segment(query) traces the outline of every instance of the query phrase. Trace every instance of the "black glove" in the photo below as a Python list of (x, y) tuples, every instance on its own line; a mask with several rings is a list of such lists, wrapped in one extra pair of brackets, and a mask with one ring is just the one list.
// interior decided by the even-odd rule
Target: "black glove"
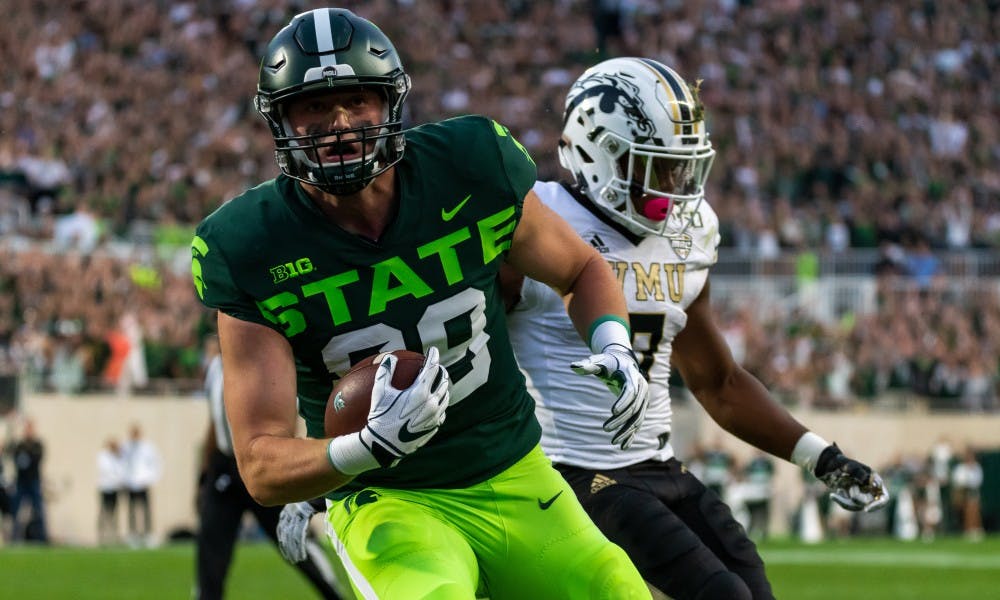
[(830, 491), (832, 499), (845, 509), (852, 511), (862, 510), (869, 512), (885, 505), (890, 499), (889, 493), (880, 476), (866, 465), (845, 456), (835, 443), (823, 449), (814, 470), (815, 476), (827, 486)]

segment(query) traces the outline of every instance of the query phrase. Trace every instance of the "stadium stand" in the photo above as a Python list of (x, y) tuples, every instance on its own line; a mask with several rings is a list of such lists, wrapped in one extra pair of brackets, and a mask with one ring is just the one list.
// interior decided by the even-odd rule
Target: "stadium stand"
[[(385, 25), (399, 45), (415, 84), (406, 118), (411, 124), (467, 112), (487, 113), (508, 125), (536, 157), (542, 179), (561, 176), (554, 152), (564, 89), (582, 68), (611, 53), (651, 55), (701, 79), (718, 155), (708, 194), (723, 222), (723, 257), (715, 276), (718, 300), (731, 306), (734, 333), (754, 371), (792, 401), (834, 407), (876, 402), (888, 392), (905, 392), (940, 409), (996, 410), (999, 374), (1000, 176), (994, 167), (1000, 153), (998, 107), (990, 75), (996, 68), (997, 3), (754, 1), (687, 2), (639, 0), (617, 3), (612, 26), (583, 0), (454, 2), (378, 1), (341, 3)], [(139, 324), (145, 368), (129, 386), (143, 392), (194, 390), (201, 375), (200, 339), (210, 327), (188, 292), (186, 246), (193, 223), (260, 176), (275, 172), (267, 131), (243, 91), (253, 86), (261, 41), (252, 32), (271, 31), (305, 4), (263, 0), (157, 2), (14, 0), (0, 39), (9, 62), (0, 96), (0, 290), (0, 371), (22, 374), (29, 388), (75, 392), (119, 386), (111, 364), (120, 321), (128, 307)]]

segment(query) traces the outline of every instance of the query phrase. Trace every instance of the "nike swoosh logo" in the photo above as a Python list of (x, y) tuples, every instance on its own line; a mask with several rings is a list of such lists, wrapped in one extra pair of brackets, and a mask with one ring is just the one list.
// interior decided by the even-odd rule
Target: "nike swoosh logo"
[(538, 499), (538, 505), (541, 510), (547, 510), (552, 504), (562, 493), (562, 490), (555, 495), (547, 501), (543, 501), (540, 499)]
[(408, 420), (400, 429), (398, 433), (398, 437), (401, 442), (408, 443), (416, 440), (434, 431), (434, 429), (415, 431), (408, 430), (409, 422)]
[(469, 194), (456, 206), (450, 211), (448, 211), (443, 208), (441, 210), (441, 219), (446, 222), (452, 220), (455, 216), (464, 206), (471, 198), (471, 194)]

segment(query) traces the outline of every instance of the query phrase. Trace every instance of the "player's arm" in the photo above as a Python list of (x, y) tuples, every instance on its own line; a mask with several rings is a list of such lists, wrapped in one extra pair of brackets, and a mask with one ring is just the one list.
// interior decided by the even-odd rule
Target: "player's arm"
[(276, 505), (318, 497), (348, 482), (353, 477), (334, 470), (327, 455), (328, 440), (296, 437), (296, 383), (294, 362), (290, 345), (279, 332), (264, 326), (239, 319), (219, 312), (218, 328), (223, 360), (225, 408), (231, 426), (234, 450), (240, 473), (252, 497), (262, 505)]
[(629, 447), (643, 420), (648, 402), (648, 383), (640, 371), (631, 344), (626, 303), (617, 280), (601, 255), (575, 232), (569, 224), (542, 203), (534, 191), (529, 191), (524, 200), (521, 220), (515, 232), (507, 261), (516, 271), (552, 287), (563, 297), (569, 315), (582, 339), (588, 343), (593, 355), (569, 365), (576, 373), (599, 377), (616, 397), (608, 418), (603, 425), (604, 431), (613, 432), (612, 443), (623, 448)]
[(786, 410), (774, 401), (764, 385), (735, 361), (729, 348), (712, 315), (710, 299), (710, 282), (706, 281), (704, 289), (687, 309), (687, 324), (673, 341), (672, 363), (677, 367), (685, 383), (709, 414), (722, 428), (743, 440), (782, 459), (789, 460), (796, 443), (807, 430)]
[(607, 315), (612, 315), (628, 322), (627, 308), (618, 283), (613, 273), (599, 253), (582, 239), (560, 216), (543, 204), (534, 191), (529, 191), (524, 200), (522, 217), (515, 231), (507, 262), (515, 271), (552, 287), (564, 298), (569, 315), (582, 339), (589, 340), (589, 327), (598, 319)]
[(686, 384), (711, 417), (723, 428), (751, 445), (803, 467), (818, 477), (830, 488), (832, 498), (842, 506), (851, 510), (872, 510), (882, 506), (890, 499), (879, 475), (866, 465), (845, 456), (836, 445), (811, 432), (773, 399), (763, 384), (735, 361), (727, 344), (713, 317), (710, 305), (710, 286), (707, 280), (704, 289), (687, 310), (688, 318), (686, 325), (673, 341), (672, 362), (679, 370)]

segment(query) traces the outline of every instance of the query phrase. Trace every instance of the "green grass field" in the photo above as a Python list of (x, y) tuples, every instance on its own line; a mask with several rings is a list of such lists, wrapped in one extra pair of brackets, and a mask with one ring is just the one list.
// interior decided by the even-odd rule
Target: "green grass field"
[(805, 546), (797, 542), (769, 542), (760, 547), (777, 598), (800, 600), (825, 599), (840, 600), (848, 598), (869, 599), (920, 600), (942, 598), (953, 600), (1000, 598), (1000, 537), (993, 536), (980, 542), (968, 542), (961, 539), (947, 539), (930, 542), (901, 542), (888, 539), (862, 539)]
[[(950, 600), (1000, 598), (1000, 537), (993, 536), (975, 544), (958, 539), (905, 543), (879, 539), (862, 539), (807, 546), (791, 541), (770, 541), (760, 545), (777, 598), (797, 600), (819, 599), (842, 600), (848, 598), (918, 600), (946, 597)], [(0, 598), (14, 600), (66, 598), (76, 600), (189, 599), (193, 574), (193, 545), (183, 544), (152, 550), (107, 550), (23, 547), (0, 547)], [(266, 543), (238, 545), (227, 588), (230, 599), (314, 598), (304, 578), (284, 564), (274, 548)]]

